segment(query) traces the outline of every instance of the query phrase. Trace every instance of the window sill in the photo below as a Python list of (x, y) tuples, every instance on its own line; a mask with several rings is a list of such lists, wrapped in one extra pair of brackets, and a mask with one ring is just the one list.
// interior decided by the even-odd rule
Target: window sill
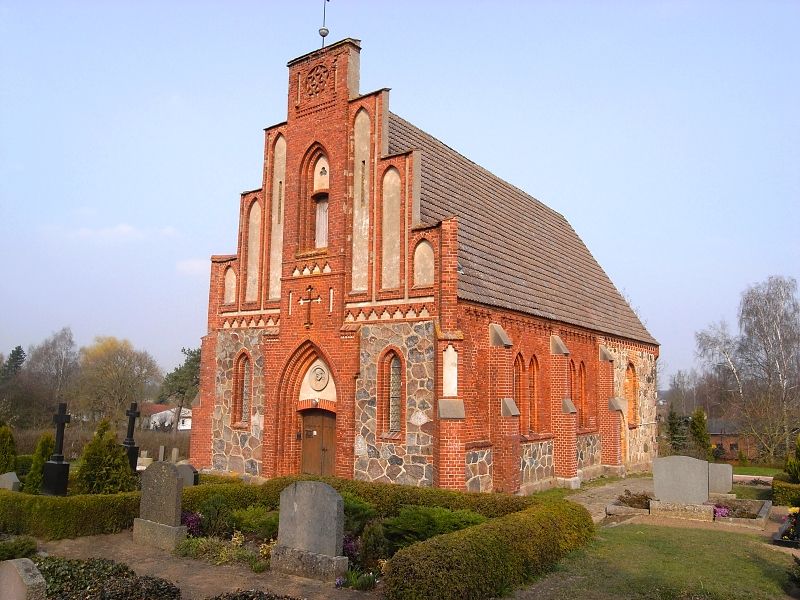
[(594, 434), (599, 432), (599, 428), (595, 427), (588, 427), (586, 428), (577, 428), (576, 431), (576, 435), (583, 435)]
[(380, 434), (379, 438), (382, 440), (398, 440), (402, 438), (402, 432), (388, 432)]
[(550, 432), (542, 433), (528, 432), (520, 435), (521, 441), (525, 442), (542, 441), (549, 440), (554, 438), (554, 434)]
[(232, 428), (238, 430), (242, 431), (243, 430), (249, 430), (250, 426), (250, 422), (236, 422), (231, 425)]
[(328, 252), (328, 248), (326, 247), (324, 248), (320, 248), (301, 251), (296, 253), (296, 259), (303, 259), (327, 256)]

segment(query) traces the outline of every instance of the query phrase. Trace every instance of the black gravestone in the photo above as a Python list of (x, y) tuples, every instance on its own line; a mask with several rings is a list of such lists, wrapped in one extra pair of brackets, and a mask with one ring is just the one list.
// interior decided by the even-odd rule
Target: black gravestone
[(140, 416), (140, 413), (137, 409), (137, 402), (132, 402), (130, 408), (126, 413), (128, 417), (128, 425), (126, 437), (122, 445), (125, 449), (132, 471), (136, 474), (139, 454), (139, 447), (135, 445), (133, 436), (136, 418)]
[(53, 418), (56, 428), (56, 435), (54, 452), (49, 461), (46, 462), (43, 468), (42, 494), (64, 496), (67, 494), (67, 488), (69, 472), (69, 463), (64, 462), (63, 450), (64, 432), (65, 425), (70, 422), (71, 418), (66, 411), (66, 403), (59, 403), (58, 412)]

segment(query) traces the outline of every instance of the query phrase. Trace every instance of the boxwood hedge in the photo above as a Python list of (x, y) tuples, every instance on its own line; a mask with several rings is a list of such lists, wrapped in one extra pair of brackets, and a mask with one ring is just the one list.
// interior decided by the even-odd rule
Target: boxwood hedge
[(773, 479), (772, 485), (773, 497), (773, 502), (775, 505), (800, 506), (800, 484), (791, 483), (776, 476)]

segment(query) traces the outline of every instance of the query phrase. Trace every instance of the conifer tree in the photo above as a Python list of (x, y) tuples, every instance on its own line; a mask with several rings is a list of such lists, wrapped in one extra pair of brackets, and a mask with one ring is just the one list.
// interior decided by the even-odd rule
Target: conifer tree
[(708, 434), (706, 413), (699, 408), (693, 412), (689, 426), (692, 442), (695, 447), (698, 457), (706, 460), (710, 460), (712, 456), (710, 435)]
[(40, 493), (43, 480), (43, 472), (44, 464), (54, 452), (55, 442), (53, 434), (49, 431), (44, 433), (39, 437), (34, 454), (30, 470), (25, 480), (23, 491), (27, 493), (34, 494)]
[(91, 494), (108, 494), (135, 490), (137, 486), (137, 477), (131, 470), (126, 452), (117, 442), (115, 433), (110, 430), (110, 424), (108, 420), (102, 420), (92, 440), (86, 445), (83, 451), (81, 464), (76, 475), (76, 484), (80, 492)]
[(10, 427), (6, 425), (0, 428), (0, 474), (14, 471), (16, 467), (16, 450), (15, 441)]

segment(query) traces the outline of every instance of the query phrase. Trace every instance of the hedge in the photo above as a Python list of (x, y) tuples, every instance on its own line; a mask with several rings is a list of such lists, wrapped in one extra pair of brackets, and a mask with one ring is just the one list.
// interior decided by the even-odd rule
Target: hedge
[(501, 596), (548, 570), (566, 554), (588, 542), (593, 535), (594, 527), (589, 513), (581, 506), (565, 501), (540, 503), (520, 512), (508, 515), (456, 532), (435, 537), (400, 550), (389, 561), (384, 583), (386, 600), (414, 600), (430, 598), (445, 600), (477, 600)]
[(16, 474), (20, 479), (25, 477), (30, 471), (33, 459), (33, 455), (17, 455), (16, 460)]
[(62, 497), (34, 495), (4, 490), (0, 490), (0, 531), (19, 534), (26, 534), (45, 539), (59, 539), (117, 532), (132, 526), (134, 517), (138, 516), (140, 497), (140, 492), (132, 492), (108, 495), (81, 495)]
[(800, 506), (800, 484), (791, 483), (783, 480), (775, 476), (772, 483), (773, 501), (774, 505)]

